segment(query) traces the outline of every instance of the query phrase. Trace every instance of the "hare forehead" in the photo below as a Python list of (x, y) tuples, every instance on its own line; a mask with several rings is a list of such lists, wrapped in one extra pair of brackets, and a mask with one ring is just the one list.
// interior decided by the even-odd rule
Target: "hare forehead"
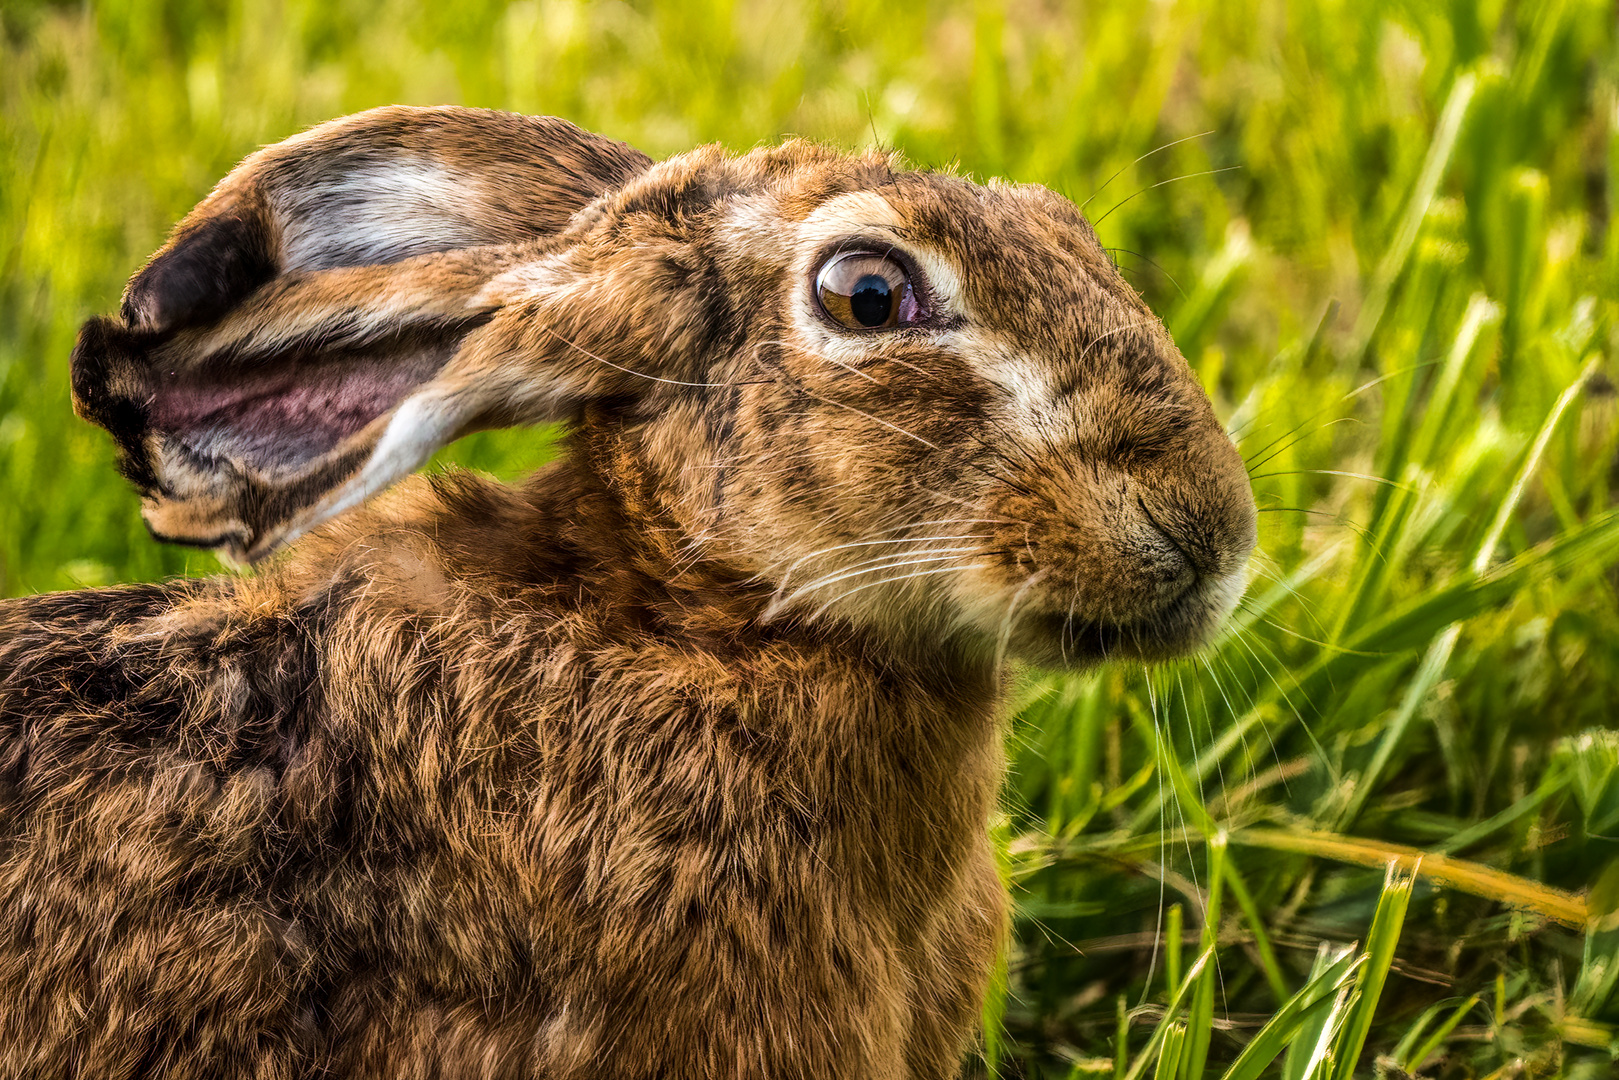
[(800, 227), (800, 236), (810, 242), (825, 242), (855, 233), (869, 231), (891, 234), (896, 240), (905, 228), (905, 222), (899, 211), (881, 194), (870, 191), (854, 191), (833, 197), (810, 213)]

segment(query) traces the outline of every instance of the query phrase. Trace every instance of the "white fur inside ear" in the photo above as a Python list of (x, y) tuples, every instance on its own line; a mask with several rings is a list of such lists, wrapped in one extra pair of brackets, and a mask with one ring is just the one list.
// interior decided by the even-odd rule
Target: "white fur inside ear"
[(464, 418), (452, 403), (429, 391), (406, 399), (394, 413), (368, 461), (352, 481), (338, 491), (343, 492), (352, 485), (358, 489), (350, 495), (351, 501), (328, 511), (337, 514), (419, 467), (440, 447), (449, 442)]
[(284, 269), (324, 269), (337, 266), (395, 262), (413, 255), (479, 244), (483, 229), (463, 210), (470, 205), (466, 181), (433, 162), (419, 159), (399, 159), (344, 169), (295, 186), (282, 194), (277, 210), (283, 226), (281, 241)]

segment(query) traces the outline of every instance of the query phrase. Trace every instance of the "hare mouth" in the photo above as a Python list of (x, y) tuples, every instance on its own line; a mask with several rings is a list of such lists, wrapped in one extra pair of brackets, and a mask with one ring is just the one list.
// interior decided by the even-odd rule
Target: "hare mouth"
[(1033, 613), (1022, 620), (1016, 638), (1030, 660), (1060, 667), (1086, 667), (1115, 660), (1158, 662), (1184, 657), (1208, 643), (1233, 606), (1241, 589), (1223, 577), (1200, 578), (1169, 603), (1142, 617), (1122, 620), (1096, 620), (1063, 613)]

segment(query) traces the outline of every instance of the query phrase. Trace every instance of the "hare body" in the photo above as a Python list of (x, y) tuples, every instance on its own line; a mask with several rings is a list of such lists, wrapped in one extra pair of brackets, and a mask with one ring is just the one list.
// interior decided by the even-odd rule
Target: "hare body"
[[(1118, 274), (1076, 208), (1042, 188), (978, 184), (795, 142), (734, 157), (709, 147), (659, 163), (560, 122), (465, 110), (384, 109), (330, 123), (252, 156), (191, 214), (127, 290), (121, 318), (87, 323), (72, 360), (76, 409), (111, 432), (155, 534), (251, 562), (298, 540), (252, 576), (36, 597), (0, 608), (0, 1077), (951, 1077), (970, 1042), (1005, 917), (985, 828), (1002, 771), (998, 717), (1006, 656), (1069, 666), (1180, 655), (1205, 640), (1236, 601), (1254, 536), (1254, 508), (1241, 461), (1167, 332)], [(391, 486), (446, 441), (478, 428), (544, 421), (572, 425), (568, 455), (519, 489), (460, 474)]]
[[(633, 537), (656, 522), (630, 520), (582, 459), (553, 466), (520, 492), (466, 477), (412, 484), (262, 576), (43, 597), (0, 608), (5, 846), (0, 861), (0, 1076), (245, 1077), (949, 1076), (956, 1072), (1001, 925), (1001, 894), (983, 830), (1000, 770), (989, 673), (918, 669), (857, 635), (760, 634), (738, 642), (729, 621), (769, 599), (696, 576), (684, 582)], [(723, 625), (702, 592), (727, 592)]]

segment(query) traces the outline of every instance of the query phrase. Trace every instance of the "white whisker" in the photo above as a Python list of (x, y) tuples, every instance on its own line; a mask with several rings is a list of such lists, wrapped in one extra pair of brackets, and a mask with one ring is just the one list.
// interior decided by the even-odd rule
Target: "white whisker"
[(802, 596), (833, 584), (861, 576), (935, 562), (957, 560), (983, 554), (978, 548), (959, 548), (935, 554), (914, 556), (886, 556), (866, 562), (877, 565), (856, 564), (865, 568), (846, 569), (811, 581), (774, 600), (767, 615), (772, 615)]
[(1002, 668), (1006, 652), (1009, 645), (1017, 607), (1028, 590), (1048, 576), (1049, 571), (1041, 570), (1028, 576), (1015, 592), (1008, 603), (1006, 611), (1002, 619), (1001, 629), (998, 638), (994, 664), (994, 668), (998, 673)]
[(920, 577), (975, 568), (976, 563), (962, 566), (953, 566), (937, 567), (864, 584), (851, 589), (828, 601), (812, 613), (812, 617), (818, 617), (823, 614), (831, 607), (852, 595), (870, 588)]

